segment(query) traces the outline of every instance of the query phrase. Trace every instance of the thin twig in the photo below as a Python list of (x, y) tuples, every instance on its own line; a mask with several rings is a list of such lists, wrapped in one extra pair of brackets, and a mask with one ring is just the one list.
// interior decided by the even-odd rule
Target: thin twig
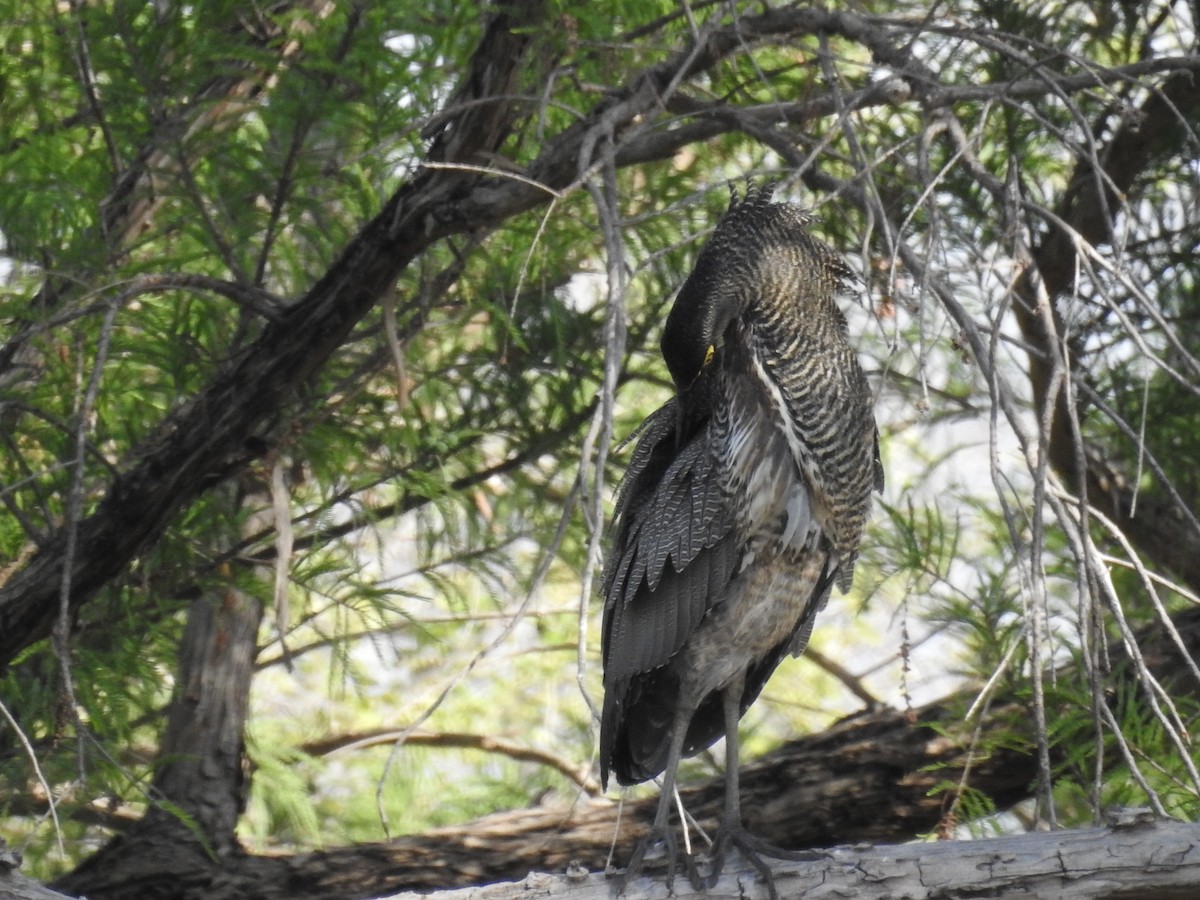
[(46, 795), (49, 812), (53, 822), (59, 855), (63, 859), (67, 858), (60, 821), (58, 817), (56, 800), (53, 791), (42, 770), (36, 753), (28, 738), (5, 704), (0, 699), (0, 713), (9, 724), (30, 761), (36, 778)]

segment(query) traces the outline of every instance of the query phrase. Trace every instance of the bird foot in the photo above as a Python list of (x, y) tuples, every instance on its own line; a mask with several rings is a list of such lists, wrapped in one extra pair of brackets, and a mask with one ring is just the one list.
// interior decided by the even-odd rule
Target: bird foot
[(829, 858), (829, 854), (818, 850), (787, 850), (750, 834), (742, 827), (733, 828), (723, 827), (718, 834), (713, 850), (710, 870), (704, 886), (710, 888), (714, 887), (722, 871), (730, 848), (734, 848), (761, 876), (767, 887), (771, 900), (778, 900), (778, 894), (775, 886), (773, 872), (763, 857), (789, 861), (809, 861)]
[(680, 851), (677, 839), (670, 828), (656, 828), (638, 842), (625, 870), (613, 876), (618, 896), (624, 893), (627, 885), (640, 874), (645, 863), (649, 860), (665, 856), (668, 864), (667, 886), (670, 891), (681, 859), (693, 889), (699, 891), (704, 889), (705, 883), (691, 854)]

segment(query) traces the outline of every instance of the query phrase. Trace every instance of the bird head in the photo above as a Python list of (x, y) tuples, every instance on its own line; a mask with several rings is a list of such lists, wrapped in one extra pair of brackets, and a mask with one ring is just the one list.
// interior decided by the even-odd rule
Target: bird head
[(735, 196), (699, 256), (693, 270), (681, 288), (667, 318), (660, 347), (678, 392), (686, 391), (718, 356), (731, 326), (754, 307), (785, 303), (794, 307), (822, 301), (832, 304), (832, 287), (849, 272), (839, 258), (807, 233), (808, 216), (794, 205), (772, 202), (773, 184), (749, 190), (744, 197)]

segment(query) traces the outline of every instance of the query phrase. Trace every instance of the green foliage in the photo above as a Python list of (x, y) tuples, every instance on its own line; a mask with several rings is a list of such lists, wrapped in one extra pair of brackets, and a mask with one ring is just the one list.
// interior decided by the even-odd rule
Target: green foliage
[[(28, 739), (59, 804), (68, 856), (59, 859), (28, 754), (6, 723), (0, 732), (0, 831), (29, 852), (34, 875), (54, 875), (84, 858), (105, 830), (71, 820), (97, 807), (143, 810), (149, 802), (163, 715), (177, 680), (184, 624), (195, 601), (233, 588), (264, 603), (247, 751), (255, 770), (242, 836), (256, 848), (316, 846), (423, 829), (578, 789), (558, 770), (494, 753), (424, 744), (313, 751), (337, 735), (397, 732), (421, 718), (423, 734), (492, 734), (581, 764), (593, 754), (593, 719), (576, 686), (581, 574), (588, 568), (591, 531), (574, 500), (617, 483), (630, 448), (611, 447), (599, 486), (583, 450), (608, 364), (619, 369), (614, 438), (624, 439), (670, 390), (656, 347), (665, 310), (733, 188), (770, 179), (813, 208), (814, 229), (847, 256), (863, 282), (843, 304), (876, 385), (888, 483), (861, 553), (855, 593), (833, 599), (813, 642), (885, 702), (915, 705), (963, 685), (989, 683), (1012, 717), (976, 751), (1031, 746), (1032, 666), (1054, 670), (1046, 694), (1059, 817), (1086, 822), (1095, 803), (1144, 803), (1138, 774), (1171, 813), (1196, 817), (1196, 780), (1145, 689), (1120, 671), (1097, 679), (1118, 727), (1098, 726), (1092, 684), (1077, 675), (1085, 636), (1121, 643), (1078, 538), (1050, 503), (1034, 508), (1037, 486), (1058, 503), (1077, 486), (1047, 479), (1025, 335), (1013, 325), (1014, 283), (1095, 175), (1087, 170), (1161, 86), (1155, 66), (1195, 50), (1195, 26), (1177, 6), (979, 1), (945, 14), (918, 4), (834, 4), (864, 29), (761, 33), (671, 82), (654, 110), (612, 131), (619, 169), (593, 173), (614, 185), (626, 294), (606, 297), (606, 219), (580, 184), (494, 228), (470, 227), (427, 248), (317, 372), (292, 390), (269, 433), (246, 436), (270, 450), (187, 505), (70, 619), (70, 708), (63, 665), (47, 638), (33, 643), (0, 676), (0, 700)], [(0, 44), (0, 587), (45, 549), (72, 513), (89, 515), (160, 438), (164, 426), (326, 274), (399, 186), (409, 184), (457, 99), (486, 26), (476, 5), (452, 2), (352, 4), (109, 3), (7, 4)], [(1083, 256), (1058, 312), (1084, 454), (1124, 474), (1149, 501), (1171, 494), (1183, 529), (1200, 496), (1200, 403), (1195, 150), (1155, 151), (1120, 197), (1116, 227)], [(468, 163), (525, 179), (549, 146), (599, 108), (611, 112), (640, 89), (639, 74), (761, 11), (723, 3), (548, 3), (511, 95), (519, 114), (496, 152)], [(856, 707), (840, 679), (805, 660), (787, 662), (745, 721), (743, 742), (750, 755)], [(1088, 523), (1132, 628), (1157, 625), (1160, 615), (1124, 544), (1095, 519)], [(1198, 585), (1148, 558), (1168, 614), (1188, 609)], [(286, 503), (294, 544), (283, 591), (275, 586), (276, 502)], [(1028, 85), (1137, 63), (1150, 75), (1033, 91)], [(999, 813), (986, 794), (948, 777), (961, 822)], [(621, 355), (605, 349), (607, 303), (622, 302), (629, 334)], [(598, 697), (597, 610), (590, 610), (582, 681)], [(684, 131), (696, 137), (632, 162), (621, 155), (643, 137), (669, 142)], [(1186, 730), (1197, 714), (1187, 695), (1175, 707)]]
[(248, 751), (255, 763), (252, 794), (245, 817), (245, 838), (261, 840), (266, 835), (285, 845), (320, 845), (323, 839), (322, 827), (313, 803), (311, 778), (312, 760), (288, 744), (279, 742), (279, 734), (271, 740), (259, 740), (252, 728), (248, 735)]

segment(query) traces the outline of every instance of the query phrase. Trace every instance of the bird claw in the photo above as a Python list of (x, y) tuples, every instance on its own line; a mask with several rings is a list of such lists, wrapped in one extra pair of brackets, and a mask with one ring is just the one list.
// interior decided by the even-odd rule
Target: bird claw
[(778, 900), (772, 869), (762, 857), (790, 861), (811, 861), (830, 858), (829, 854), (816, 850), (787, 850), (752, 835), (743, 828), (725, 828), (719, 830), (713, 850), (709, 873), (705, 881), (705, 888), (714, 888), (722, 871), (730, 848), (736, 849), (743, 859), (757, 871), (765, 883), (771, 900)]
[(703, 891), (706, 882), (701, 876), (694, 859), (690, 854), (680, 851), (676, 837), (669, 828), (661, 831), (654, 829), (638, 842), (625, 870), (614, 876), (617, 896), (623, 894), (628, 884), (640, 874), (645, 863), (650, 859), (659, 858), (659, 853), (648, 853), (657, 845), (661, 845), (663, 852), (668, 864), (668, 872), (666, 882), (668, 890), (672, 892), (674, 880), (681, 858), (689, 881), (695, 891)]

